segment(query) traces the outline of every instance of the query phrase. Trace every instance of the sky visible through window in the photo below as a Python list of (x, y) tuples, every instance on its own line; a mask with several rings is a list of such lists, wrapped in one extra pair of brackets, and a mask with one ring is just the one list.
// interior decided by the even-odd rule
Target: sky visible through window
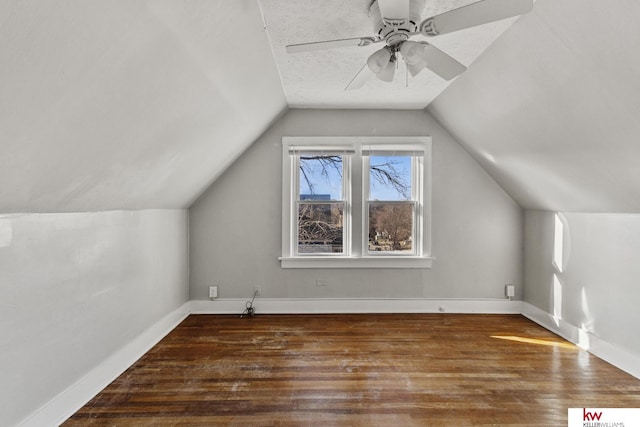
[(342, 158), (339, 156), (332, 156), (327, 158), (330, 160), (322, 160), (311, 156), (308, 158), (300, 158), (300, 167), (301, 171), (299, 180), (300, 184), (299, 188), (301, 200), (342, 200)]
[[(410, 199), (411, 189), (411, 156), (370, 156), (370, 191), (369, 200), (401, 201)], [(300, 200), (342, 200), (342, 161), (336, 155), (333, 162), (324, 162), (316, 158), (301, 159), (300, 189)], [(403, 194), (391, 184), (381, 182), (375, 175), (374, 168), (382, 169), (395, 177), (399, 182), (403, 183), (407, 191)]]
[[(400, 201), (409, 199), (411, 195), (411, 156), (370, 156), (370, 191), (369, 200)], [(401, 182), (406, 186), (408, 194), (403, 194), (396, 188), (388, 183), (384, 183), (375, 177), (374, 168), (380, 168), (392, 174)]]

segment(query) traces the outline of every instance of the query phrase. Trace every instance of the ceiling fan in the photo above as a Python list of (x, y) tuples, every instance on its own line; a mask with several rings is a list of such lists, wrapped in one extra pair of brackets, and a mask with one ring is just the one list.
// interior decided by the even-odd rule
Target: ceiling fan
[(421, 36), (432, 37), (499, 20), (527, 13), (532, 9), (534, 0), (483, 0), (421, 20), (420, 14), (424, 8), (425, 0), (373, 0), (369, 8), (375, 35), (370, 36), (286, 45), (287, 53), (295, 53), (346, 47), (363, 46), (384, 42), (385, 46), (370, 55), (365, 64), (344, 90), (359, 89), (374, 75), (382, 81), (389, 82), (393, 80), (399, 57), (405, 61), (408, 73), (415, 77), (419, 73), (426, 68), (446, 80), (450, 80), (466, 70), (465, 66), (449, 55), (425, 41), (408, 40), (413, 36)]

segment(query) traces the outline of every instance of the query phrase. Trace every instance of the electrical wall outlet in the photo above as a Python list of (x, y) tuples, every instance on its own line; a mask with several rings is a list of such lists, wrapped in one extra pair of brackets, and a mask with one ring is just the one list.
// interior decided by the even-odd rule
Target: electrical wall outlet
[(315, 284), (317, 286), (327, 286), (329, 285), (328, 280), (324, 279), (316, 279)]
[(213, 299), (217, 298), (218, 296), (218, 287), (216, 286), (210, 286), (209, 289), (209, 297)]
[(261, 287), (259, 285), (255, 285), (254, 288), (254, 295), (256, 296), (260, 296), (261, 294)]
[(515, 285), (509, 284), (508, 283), (505, 287), (505, 293), (506, 297), (511, 298), (515, 296)]

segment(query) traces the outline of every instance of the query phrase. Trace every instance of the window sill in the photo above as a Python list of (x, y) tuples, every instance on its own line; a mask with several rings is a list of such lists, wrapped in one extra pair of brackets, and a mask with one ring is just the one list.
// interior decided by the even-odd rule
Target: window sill
[(305, 256), (303, 257), (281, 257), (277, 258), (281, 261), (281, 268), (285, 269), (300, 268), (418, 268), (422, 269), (427, 268), (431, 268), (433, 257), (414, 257), (394, 256), (354, 257), (316, 256)]

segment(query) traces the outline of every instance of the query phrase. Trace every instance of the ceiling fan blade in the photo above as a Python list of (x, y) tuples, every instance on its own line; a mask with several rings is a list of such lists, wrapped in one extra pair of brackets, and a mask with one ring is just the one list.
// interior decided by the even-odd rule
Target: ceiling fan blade
[(447, 81), (452, 79), (466, 70), (467, 68), (462, 64), (449, 55), (437, 48), (429, 44), (425, 43), (424, 55), (426, 62), (426, 67)]
[(373, 37), (360, 37), (356, 38), (341, 39), (325, 41), (307, 43), (287, 45), (285, 50), (289, 53), (296, 53), (330, 49), (337, 48), (349, 47), (366, 46), (371, 44), (377, 42)]
[(364, 86), (364, 85), (370, 78), (374, 76), (374, 73), (370, 69), (366, 63), (353, 78), (345, 88), (344, 90), (354, 90), (359, 89)]
[(448, 33), (483, 24), (500, 20), (527, 13), (533, 9), (533, 0), (483, 0), (425, 19), (420, 25), (420, 31), (427, 36), (432, 36)]
[(410, 0), (377, 0), (380, 13), (382, 18), (391, 19), (409, 19), (410, 15)]

